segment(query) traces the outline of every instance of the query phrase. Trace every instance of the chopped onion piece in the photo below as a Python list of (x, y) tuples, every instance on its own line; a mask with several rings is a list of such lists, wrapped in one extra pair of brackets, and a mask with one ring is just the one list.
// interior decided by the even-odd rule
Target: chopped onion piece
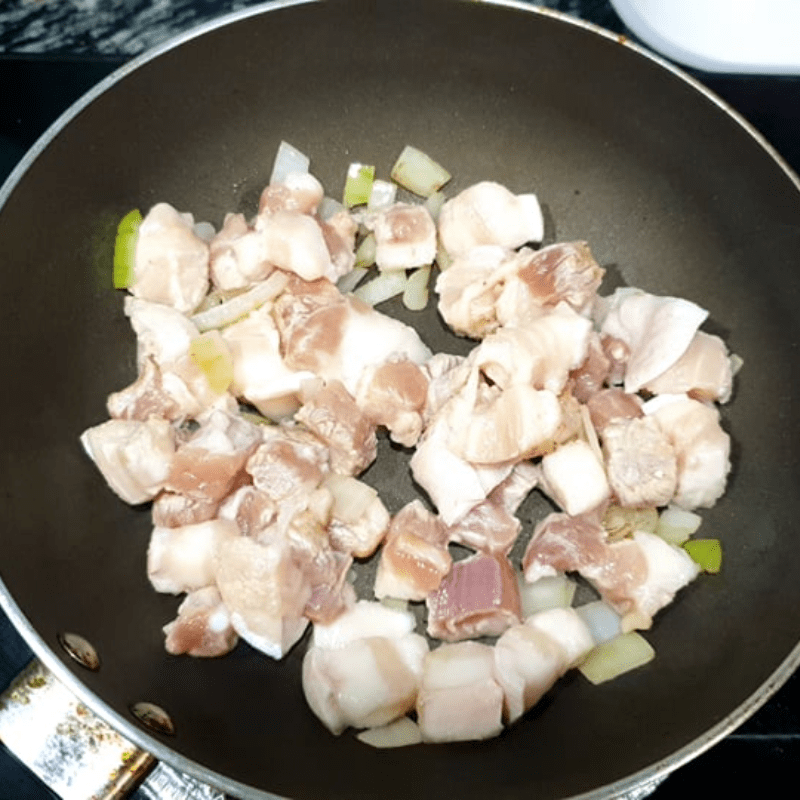
[(380, 602), (390, 608), (403, 611), (408, 611), (408, 600), (386, 596), (380, 599)]
[(346, 294), (354, 290), (363, 278), (369, 271), (367, 267), (362, 267), (356, 266), (349, 272), (344, 275), (337, 281), (336, 285), (341, 294)]
[(286, 273), (276, 270), (265, 281), (257, 283), (249, 290), (232, 298), (221, 304), (208, 309), (192, 316), (191, 320), (201, 332), (226, 326), (234, 322), (280, 294), (287, 284), (289, 277)]
[(427, 198), (424, 205), (435, 222), (438, 222), (439, 213), (446, 199), (446, 197), (444, 193), (440, 191), (436, 191)]
[(520, 574), (520, 597), (523, 618), (526, 618), (538, 612), (556, 608), (570, 608), (577, 586), (574, 581), (570, 580), (566, 575), (560, 573), (557, 575), (541, 577), (533, 582), (528, 582)]
[(388, 208), (395, 203), (397, 191), (397, 186), (391, 182), (377, 179), (373, 182), (368, 204), (368, 209), (372, 211)]
[(736, 376), (743, 366), (744, 364), (744, 359), (736, 353), (732, 353), (729, 358), (729, 364), (730, 362), (732, 376)]
[(636, 631), (622, 634), (599, 645), (592, 650), (578, 669), (591, 683), (596, 684), (602, 683), (646, 664), (655, 657), (655, 652), (651, 645)]
[(194, 233), (200, 238), (209, 243), (216, 233), (215, 227), (209, 222), (206, 221), (196, 222), (193, 228)]
[(617, 541), (631, 536), (637, 531), (655, 533), (659, 523), (659, 516), (657, 510), (651, 507), (639, 508), (622, 506), (610, 504), (602, 517), (602, 525), (607, 534), (608, 541)]
[(367, 204), (371, 195), (375, 172), (375, 166), (358, 163), (351, 163), (347, 171), (343, 200), (345, 206), (350, 207)]
[(389, 748), (406, 746), (420, 743), (423, 739), (418, 725), (408, 717), (402, 717), (384, 726), (373, 728), (369, 728), (357, 734), (356, 738), (362, 742), (377, 748)]
[(702, 521), (700, 515), (676, 506), (669, 506), (661, 512), (655, 533), (668, 542), (675, 545), (680, 545), (687, 541), (698, 529)]
[(356, 258), (355, 263), (355, 267), (369, 267), (375, 264), (376, 254), (376, 239), (374, 233), (370, 232), (361, 242), (358, 247), (355, 254)]
[(338, 213), (346, 209), (342, 203), (332, 197), (324, 196), (317, 209), (317, 215), (321, 220), (326, 221)]
[(405, 270), (385, 270), (374, 279), (356, 289), (354, 295), (370, 305), (375, 305), (403, 293), (406, 287), (407, 279)]
[(576, 613), (583, 619), (597, 644), (611, 640), (621, 634), (621, 618), (612, 608), (603, 601), (597, 600), (575, 608)]
[(228, 347), (217, 329), (203, 333), (191, 341), (189, 352), (191, 357), (205, 375), (211, 389), (218, 394), (225, 393), (233, 380), (233, 361)]
[(323, 485), (330, 491), (333, 498), (332, 514), (337, 519), (347, 524), (351, 524), (357, 522), (377, 496), (377, 491), (365, 483), (354, 478), (333, 473), (326, 478)]
[(430, 266), (424, 266), (415, 270), (408, 276), (402, 299), (405, 306), (410, 310), (415, 311), (419, 311), (425, 308), (428, 302), (429, 293), (428, 288), (428, 283), (431, 269)]
[(391, 171), (391, 178), (401, 186), (422, 197), (428, 197), (439, 189), (451, 179), (451, 175), (440, 165), (423, 152), (411, 146), (407, 145), (401, 153)]
[(715, 574), (719, 572), (721, 567), (722, 555), (721, 544), (718, 539), (697, 539), (684, 542), (683, 547), (694, 561), (697, 563), (704, 572)]
[(134, 266), (136, 245), (139, 227), (143, 218), (141, 212), (135, 208), (124, 216), (118, 225), (113, 258), (113, 288), (122, 289), (129, 287), (134, 282)]
[(308, 173), (310, 164), (310, 159), (295, 147), (285, 141), (281, 141), (277, 151), (270, 179), (270, 184), (282, 184), (290, 173)]
[(452, 264), (453, 260), (442, 244), (440, 239), (437, 239), (437, 249), (435, 261), (440, 270), (444, 271)]

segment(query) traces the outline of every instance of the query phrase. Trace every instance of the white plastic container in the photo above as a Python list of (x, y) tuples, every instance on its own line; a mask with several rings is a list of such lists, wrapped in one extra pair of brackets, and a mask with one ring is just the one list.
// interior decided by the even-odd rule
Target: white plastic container
[(713, 72), (800, 75), (800, 0), (609, 0), (628, 28), (649, 47), (667, 57), (688, 67)]

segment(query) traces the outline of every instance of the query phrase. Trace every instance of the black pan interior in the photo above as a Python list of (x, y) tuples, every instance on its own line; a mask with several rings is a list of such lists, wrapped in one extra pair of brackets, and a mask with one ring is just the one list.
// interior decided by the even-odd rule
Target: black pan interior
[[(654, 764), (703, 734), (756, 692), (799, 642), (800, 622), (797, 377), (800, 227), (799, 188), (752, 134), (695, 87), (619, 41), (547, 14), (470, 2), (341, 0), (282, 8), (234, 22), (149, 60), (94, 100), (53, 139), (13, 190), (0, 216), (4, 285), (0, 296), (5, 341), (0, 353), (5, 388), (2, 417), (2, 579), (35, 630), (57, 652), (59, 631), (79, 632), (98, 647), (103, 667), (94, 675), (67, 664), (111, 709), (130, 720), (129, 704), (146, 699), (169, 710), (177, 732), (160, 743), (230, 782), (301, 800), (453, 796), (551, 799), (595, 790)], [(723, 573), (696, 581), (646, 634), (659, 654), (653, 665), (597, 689), (577, 675), (565, 679), (523, 722), (491, 742), (374, 752), (347, 735), (331, 737), (305, 707), (298, 677), (302, 647), (278, 664), (242, 645), (227, 659), (205, 661), (166, 656), (160, 627), (174, 616), (177, 600), (155, 594), (146, 581), (144, 559), (149, 530), (148, 510), (127, 508), (111, 494), (79, 448), (78, 434), (104, 418), (105, 396), (133, 379), (135, 346), (109, 278), (114, 226), (124, 211), (163, 200), (219, 225), (226, 210), (252, 211), (281, 138), (312, 156), (312, 170), (335, 195), (351, 159), (374, 163), (385, 174), (406, 142), (425, 150), (453, 171), (452, 193), (480, 179), (496, 179), (519, 191), (536, 191), (547, 211), (548, 241), (586, 238), (612, 281), (690, 298), (710, 309), (709, 330), (722, 333), (746, 362), (723, 422), (733, 436), (735, 467), (727, 496), (704, 516), (704, 534), (724, 539)], [(403, 457), (393, 452), (391, 464), (373, 475), (394, 511), (413, 489), (402, 477)], [(444, 337), (433, 312), (411, 317), (436, 348), (464, 346)]]

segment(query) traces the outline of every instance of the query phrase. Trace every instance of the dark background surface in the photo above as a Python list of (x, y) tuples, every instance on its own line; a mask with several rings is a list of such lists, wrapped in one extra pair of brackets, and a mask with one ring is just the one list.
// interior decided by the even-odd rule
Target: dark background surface
[[(176, 33), (249, 3), (196, 0), (152, 3), (63, 0), (56, 2), (33, 2), (29, 0), (5, 0), (0, 9), (0, 180), (4, 179), (40, 135), (77, 98), (130, 57)], [(766, 705), (733, 734), (668, 778), (651, 796), (658, 800), (707, 794), (714, 797), (742, 797), (758, 791), (760, 796), (795, 795), (796, 768), (800, 763), (800, 675), (795, 675)], [(800, 79), (693, 74), (758, 128), (795, 171), (800, 172)], [(56, 796), (0, 747), (0, 800), (50, 800)], [(31, 657), (32, 653), (0, 612), (0, 689), (4, 688)], [(630, 35), (607, 2), (588, 0), (555, 0), (545, 4), (588, 20), (621, 34)], [(755, 645), (742, 640), (743, 651)]]

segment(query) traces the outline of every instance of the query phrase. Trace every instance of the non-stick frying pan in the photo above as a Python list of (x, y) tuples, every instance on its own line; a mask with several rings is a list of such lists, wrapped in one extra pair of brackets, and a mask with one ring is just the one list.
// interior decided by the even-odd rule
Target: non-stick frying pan
[[(3, 264), (2, 315), (2, 570), (4, 607), (34, 649), (99, 714), (154, 754), (241, 797), (360, 798), (494, 797), (498, 799), (613, 795), (676, 766), (729, 732), (771, 694), (800, 662), (800, 557), (796, 398), (800, 288), (800, 185), (755, 132), (695, 83), (613, 36), (529, 7), (445, 0), (332, 0), (326, 3), (278, 3), (234, 17), (126, 65), (67, 113), (14, 173), (0, 195), (0, 252)], [(520, 723), (490, 742), (373, 751), (347, 734), (333, 738), (305, 707), (299, 679), (302, 645), (279, 664), (243, 645), (218, 661), (170, 657), (163, 650), (161, 626), (174, 616), (177, 599), (152, 592), (145, 575), (148, 509), (128, 508), (111, 493), (79, 447), (79, 432), (105, 418), (104, 397), (134, 376), (134, 342), (109, 276), (114, 227), (124, 212), (163, 200), (218, 224), (227, 210), (253, 211), (281, 138), (312, 156), (312, 169), (332, 194), (340, 191), (349, 161), (374, 162), (385, 174), (406, 142), (423, 149), (453, 171), (452, 192), (485, 178), (538, 194), (546, 210), (548, 240), (587, 239), (613, 286), (624, 283), (692, 299), (710, 309), (709, 330), (722, 333), (745, 364), (723, 422), (733, 437), (734, 468), (727, 496), (704, 515), (703, 534), (723, 539), (724, 569), (689, 586), (646, 634), (659, 655), (652, 664), (599, 688), (569, 675)], [(403, 470), (403, 456), (386, 447), (386, 463), (369, 474), (393, 511), (415, 491)], [(63, 632), (80, 633), (97, 648), (102, 666), (94, 673), (75, 664), (57, 642)], [(129, 707), (140, 700), (156, 703), (170, 713), (175, 735), (153, 733), (134, 720)], [(436, 349), (465, 346), (444, 334), (433, 311), (410, 318)], [(526, 508), (526, 527), (545, 507), (534, 503)]]

